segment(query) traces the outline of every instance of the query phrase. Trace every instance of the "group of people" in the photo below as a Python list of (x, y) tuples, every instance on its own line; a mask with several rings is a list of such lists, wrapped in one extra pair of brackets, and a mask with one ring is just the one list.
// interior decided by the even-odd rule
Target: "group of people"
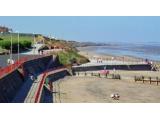
[(118, 93), (114, 93), (109, 96), (114, 100), (119, 100), (120, 96)]

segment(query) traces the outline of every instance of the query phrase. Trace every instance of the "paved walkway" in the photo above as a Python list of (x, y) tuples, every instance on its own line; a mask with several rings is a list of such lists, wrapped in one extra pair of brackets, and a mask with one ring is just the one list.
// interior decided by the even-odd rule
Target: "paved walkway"
[[(18, 92), (16, 96), (12, 102), (15, 103), (24, 103), (22, 102), (27, 103), (34, 103), (35, 101), (36, 95), (38, 91), (42, 78), (44, 74), (45, 73), (40, 73), (42, 74), (37, 75), (37, 79), (33, 81), (34, 80), (28, 79), (27, 80), (23, 85), (19, 92)], [(59, 69), (58, 69), (50, 71), (47, 72), (47, 76), (52, 74), (57, 73), (68, 69), (64, 68), (61, 68)], [(42, 92), (41, 90), (40, 92)], [(41, 96), (41, 93), (40, 94)]]
[[(12, 102), (15, 103), (22, 103), (32, 101), (28, 99), (33, 97), (33, 92), (34, 94), (36, 89), (38, 85), (38, 84), (41, 79), (42, 74), (39, 74), (37, 78), (38, 79), (34, 81), (29, 78), (25, 81), (15, 97)], [(32, 90), (32, 94), (31, 92)]]
[(21, 54), (28, 55), (38, 55), (39, 53), (38, 54), (38, 49), (44, 45), (45, 44), (34, 44), (33, 47), (34, 45), (35, 49), (33, 48), (30, 50), (26, 52), (21, 53)]
[(37, 77), (36, 81), (35, 79), (34, 81), (27, 95), (27, 96), (24, 101), (26, 103), (34, 103), (35, 101), (35, 96), (39, 87), (39, 85), (42, 79), (43, 75), (43, 73), (38, 76)]

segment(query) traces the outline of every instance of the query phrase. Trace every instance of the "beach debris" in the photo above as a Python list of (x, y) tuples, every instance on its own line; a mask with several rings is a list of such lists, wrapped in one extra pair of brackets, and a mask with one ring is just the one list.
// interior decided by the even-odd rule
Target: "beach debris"
[(109, 96), (114, 100), (119, 100), (120, 96), (118, 93), (113, 93)]

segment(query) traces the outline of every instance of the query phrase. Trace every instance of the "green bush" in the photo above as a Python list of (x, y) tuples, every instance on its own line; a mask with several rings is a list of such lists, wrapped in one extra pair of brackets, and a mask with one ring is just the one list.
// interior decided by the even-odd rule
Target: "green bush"
[[(19, 38), (20, 42), (19, 40), (20, 49), (30, 48), (32, 43), (33, 36), (25, 35), (21, 35), (20, 33), (20, 40)], [(11, 44), (11, 34), (2, 34), (0, 37), (2, 40), (0, 40), (0, 47), (2, 47), (4, 49), (8, 49), (9, 51)], [(17, 34), (13, 34), (12, 37), (12, 44), (13, 50), (17, 50), (18, 44), (18, 38)]]

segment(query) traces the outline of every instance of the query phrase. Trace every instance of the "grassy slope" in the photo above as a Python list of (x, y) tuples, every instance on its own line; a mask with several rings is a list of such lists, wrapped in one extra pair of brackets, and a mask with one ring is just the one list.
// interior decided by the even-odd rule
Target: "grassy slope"
[(70, 51), (64, 51), (66, 52), (62, 51), (58, 53), (58, 54), (60, 62), (65, 65), (75, 63), (82, 64), (88, 62), (88, 59), (83, 56), (79, 55), (76, 51), (68, 50)]
[(52, 40), (45, 38), (47, 39), (43, 38), (45, 39), (45, 43), (49, 45), (59, 46), (65, 49), (65, 51), (62, 51), (54, 54), (57, 54), (62, 65), (63, 64), (65, 65), (75, 63), (82, 64), (90, 61), (85, 57), (81, 55), (78, 54), (78, 51), (71, 43), (64, 40), (56, 39), (57, 40), (53, 39)]

